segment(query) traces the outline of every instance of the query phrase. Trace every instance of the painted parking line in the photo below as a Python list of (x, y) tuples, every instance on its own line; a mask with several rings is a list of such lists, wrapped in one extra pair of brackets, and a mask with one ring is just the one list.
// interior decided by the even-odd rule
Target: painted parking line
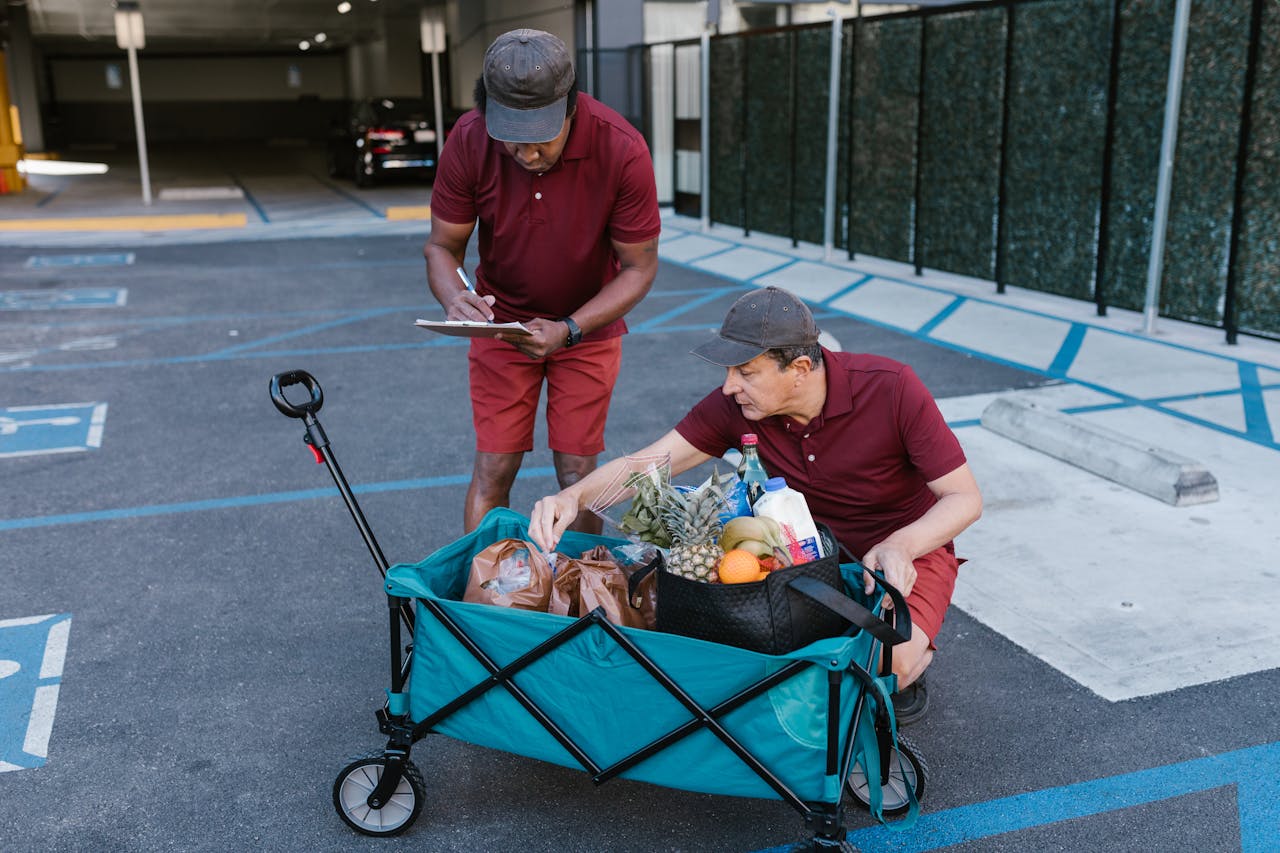
[(14, 457), (73, 452), (83, 452), (101, 445), (108, 404), (92, 402), (41, 406), (12, 407), (0, 409), (0, 457)]
[(121, 307), (125, 305), (127, 300), (127, 288), (81, 288), (61, 290), (34, 290), (0, 291), (0, 311), (38, 311), (59, 309), (104, 308)]
[[(1280, 845), (1280, 741), (1160, 767), (983, 802), (935, 813), (922, 812), (914, 828), (901, 831), (877, 825), (849, 832), (847, 837), (858, 849), (880, 853), (923, 853), (999, 835), (1117, 811), (1228, 786), (1236, 789), (1237, 815), (1221, 815), (1225, 825), (1238, 821), (1242, 853), (1273, 853)], [(785, 853), (791, 846), (764, 849), (755, 853)]]
[[(54, 515), (9, 519), (0, 519), (0, 532), (15, 530), (206, 511), (267, 505), (338, 497), (340, 493), (335, 487), (320, 488), (155, 505), (149, 505)], [(353, 485), (352, 490), (357, 496), (380, 493), (466, 485), (472, 476), (468, 473), (425, 478)], [(521, 468), (517, 475), (517, 480), (550, 478), (555, 474), (553, 466)]]
[(71, 622), (71, 614), (48, 614), (40, 616), (0, 620), (0, 772), (24, 770), (41, 766), (46, 762), (64, 665)]
[(26, 268), (76, 267), (87, 266), (109, 266), (130, 265), (134, 264), (136, 256), (131, 252), (123, 253), (85, 254), (50, 255), (38, 255), (29, 257), (25, 264)]
[(35, 219), (14, 219), (0, 221), (0, 232), (12, 231), (163, 231), (197, 229), (242, 228), (248, 223), (245, 213), (228, 213), (224, 214), (187, 214)]

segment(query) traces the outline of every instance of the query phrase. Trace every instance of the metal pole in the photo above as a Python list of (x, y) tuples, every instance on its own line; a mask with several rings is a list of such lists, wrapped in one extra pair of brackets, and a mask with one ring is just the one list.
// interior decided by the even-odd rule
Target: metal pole
[(826, 179), (824, 206), (824, 260), (831, 261), (833, 257), (836, 204), (836, 173), (838, 138), (840, 75), (840, 58), (843, 34), (842, 20), (833, 6), (828, 13), (832, 18), (832, 25), (827, 126)]
[(1121, 0), (1111, 0), (1109, 64), (1101, 180), (1098, 216), (1098, 236), (1096, 245), (1094, 295), (1097, 316), (1106, 316), (1107, 306), (1105, 285), (1106, 265), (1110, 242), (1110, 206), (1112, 192), (1116, 102), (1117, 97), (1121, 43)]
[(700, 38), (700, 155), (700, 201), (701, 229), (704, 233), (710, 230), (710, 96), (710, 25), (709, 21), (704, 28)]
[(789, 164), (788, 197), (788, 231), (793, 249), (799, 245), (796, 231), (796, 191), (797, 177), (796, 173), (798, 124), (797, 115), (798, 86), (797, 63), (797, 32), (790, 28), (786, 33), (788, 48), (789, 98), (790, 125), (788, 158)]
[(136, 48), (131, 44), (127, 49), (135, 125), (136, 130), (143, 198), (143, 204), (150, 207), (152, 200), (141, 100), (139, 75), (136, 52)]
[(1007, 182), (1008, 148), (1010, 117), (1010, 100), (1012, 85), (1014, 38), (1015, 30), (1015, 5), (1009, 2), (1005, 8), (1005, 39), (1003, 63), (1001, 131), (998, 175), (994, 270), (997, 295), (1006, 293), (1005, 271), (1009, 228), (1006, 220), (1007, 206)]
[(927, 41), (927, 18), (921, 16), (920, 21), (920, 49), (919, 53), (916, 136), (914, 156), (914, 192), (911, 252), (915, 275), (921, 276), (923, 271), (921, 252), (920, 215), (922, 204), (922, 178), (926, 85)]
[(846, 227), (846, 241), (847, 259), (851, 261), (855, 260), (854, 237), (855, 208), (854, 179), (856, 160), (856, 104), (857, 82), (857, 47), (861, 30), (861, 15), (860, 0), (854, 0), (855, 14), (853, 22), (850, 49), (850, 95), (848, 109), (848, 150), (846, 201), (847, 210)]
[(437, 165), (442, 152), (444, 140), (443, 113), (439, 54), (433, 51), (430, 55), (431, 59), (432, 81), (437, 157)]
[(1227, 344), (1235, 346), (1238, 342), (1238, 312), (1236, 306), (1239, 270), (1239, 251), (1245, 225), (1244, 205), (1245, 185), (1252, 134), (1252, 106), (1255, 92), (1258, 54), (1261, 32), (1263, 0), (1253, 0), (1251, 13), (1247, 61), (1242, 96), (1241, 118), (1236, 161), (1236, 171), (1234, 184), (1231, 235), (1224, 301), (1223, 321)]
[(1160, 164), (1144, 308), (1143, 333), (1154, 336), (1158, 313), (1163, 261), (1177, 134), (1190, 7), (1190, 0), (1177, 0), (1165, 109)]

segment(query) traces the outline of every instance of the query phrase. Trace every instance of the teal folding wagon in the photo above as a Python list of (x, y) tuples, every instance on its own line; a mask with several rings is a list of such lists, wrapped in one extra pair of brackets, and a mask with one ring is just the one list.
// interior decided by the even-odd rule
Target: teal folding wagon
[[(698, 792), (786, 800), (803, 816), (808, 835), (797, 849), (846, 849), (842, 802), (847, 793), (882, 820), (885, 814), (906, 814), (905, 823), (914, 820), (926, 776), (922, 760), (896, 735), (889, 698), (894, 676), (876, 674), (882, 646), (871, 631), (852, 627), (844, 636), (821, 640), (785, 655), (770, 655), (677, 635), (616, 626), (599, 609), (577, 618), (462, 601), (474, 556), (500, 539), (527, 539), (527, 519), (507, 509), (492, 510), (477, 529), (417, 563), (388, 565), (315, 419), (323, 398), (318, 384), (308, 373), (296, 371), (272, 378), (272, 398), (281, 413), (304, 420), (308, 446), (327, 465), (384, 577), (390, 615), (391, 686), (377, 720), (387, 746), (351, 761), (338, 775), (333, 788), (334, 807), (349, 827), (368, 835), (396, 835), (410, 828), (422, 808), (427, 788), (410, 756), (414, 743), (432, 733), (586, 771), (598, 785), (618, 777)], [(878, 619), (885, 614), (880, 593), (869, 599), (862, 594), (862, 568), (853, 563), (841, 566), (847, 593)], [(557, 549), (566, 555), (625, 544), (625, 540), (569, 532)], [(303, 384), (312, 398), (302, 405), (289, 402), (282, 391)]]

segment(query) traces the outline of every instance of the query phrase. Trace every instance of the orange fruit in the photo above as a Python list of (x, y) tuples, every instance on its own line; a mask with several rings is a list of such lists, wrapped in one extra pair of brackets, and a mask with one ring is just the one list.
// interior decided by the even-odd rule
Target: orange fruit
[(728, 584), (756, 581), (760, 579), (761, 573), (760, 563), (757, 557), (748, 551), (741, 549), (734, 549), (725, 553), (720, 562), (717, 571), (721, 582)]

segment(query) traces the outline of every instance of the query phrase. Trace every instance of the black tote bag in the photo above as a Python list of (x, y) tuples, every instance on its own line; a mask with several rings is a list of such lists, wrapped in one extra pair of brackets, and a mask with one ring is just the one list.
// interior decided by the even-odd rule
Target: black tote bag
[[(850, 618), (818, 600), (822, 595), (814, 596), (813, 583), (825, 585), (850, 605), (864, 611), (845, 594), (840, 571), (837, 544), (828, 526), (817, 524), (825, 558), (770, 572), (763, 581), (734, 584), (709, 583), (687, 579), (657, 567), (657, 630), (775, 655), (790, 652), (817, 640), (842, 635), (849, 627)], [(637, 585), (646, 572), (642, 570), (631, 577)], [(866, 617), (883, 624), (867, 611)], [(811, 580), (796, 584), (801, 577)]]

